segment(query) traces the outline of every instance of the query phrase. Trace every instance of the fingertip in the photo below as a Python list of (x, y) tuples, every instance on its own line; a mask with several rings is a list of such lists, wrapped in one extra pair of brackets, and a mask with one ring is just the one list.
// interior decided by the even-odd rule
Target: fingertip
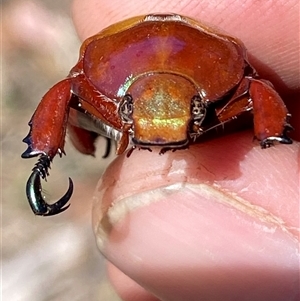
[(126, 275), (115, 266), (113, 264), (109, 263), (107, 265), (108, 275), (113, 286), (120, 297), (125, 301), (160, 301), (157, 298), (147, 291), (133, 280)]
[[(293, 282), (298, 262), (297, 247), (297, 222), (299, 217), (296, 213), (299, 205), (298, 190), (297, 144), (291, 145), (279, 145), (263, 151), (251, 139), (252, 133), (238, 133), (232, 135), (206, 142), (175, 153), (169, 152), (160, 157), (157, 152), (137, 151), (129, 158), (120, 157), (109, 167), (101, 181), (95, 197), (94, 224), (98, 246), (108, 259), (140, 284), (156, 295), (173, 300), (185, 300), (189, 295), (195, 301), (198, 295), (209, 297), (210, 291), (205, 289), (218, 281), (219, 295), (223, 297), (225, 287), (235, 286), (235, 292), (241, 296), (256, 292), (249, 288), (257, 287), (262, 294), (267, 294), (269, 299), (282, 291), (296, 291)], [(257, 276), (257, 266), (264, 268), (259, 274), (264, 279), (264, 287)], [(279, 291), (268, 291), (269, 283), (276, 283)], [(240, 275), (246, 267), (247, 278), (239, 279)], [(281, 282), (283, 272), (287, 281)], [(236, 266), (233, 271), (226, 266)], [(251, 286), (245, 287), (244, 279)], [(199, 287), (199, 282), (206, 284)], [(284, 272), (281, 266), (287, 267)], [(280, 189), (284, 185), (285, 190)]]

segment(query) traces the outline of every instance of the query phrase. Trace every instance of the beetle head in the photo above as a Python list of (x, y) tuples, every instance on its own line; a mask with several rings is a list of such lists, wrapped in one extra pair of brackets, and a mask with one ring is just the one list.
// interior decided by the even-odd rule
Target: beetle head
[(198, 95), (197, 89), (193, 83), (180, 75), (165, 73), (152, 73), (141, 77), (134, 81), (128, 90), (120, 107), (120, 113), (124, 122), (128, 123), (132, 123), (133, 134), (132, 135), (132, 142), (136, 145), (143, 147), (152, 146), (158, 146), (174, 148), (178, 148), (187, 145), (189, 138), (189, 133), (190, 123), (193, 117), (192, 101), (195, 95)]

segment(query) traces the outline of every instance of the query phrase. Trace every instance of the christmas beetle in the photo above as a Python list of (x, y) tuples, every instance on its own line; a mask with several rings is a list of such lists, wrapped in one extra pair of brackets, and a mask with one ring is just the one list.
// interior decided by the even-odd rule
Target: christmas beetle
[(41, 192), (41, 178), (46, 179), (51, 162), (56, 154), (63, 155), (67, 128), (73, 145), (83, 154), (93, 154), (95, 150), (94, 141), (100, 135), (117, 141), (117, 154), (122, 154), (130, 143), (133, 148), (146, 148), (159, 147), (162, 153), (170, 149), (186, 148), (191, 143), (197, 142), (198, 138), (212, 129), (237, 118), (241, 114), (248, 112), (253, 113), (254, 134), (263, 148), (271, 146), (274, 141), (288, 144), (293, 142), (285, 134), (291, 127), (288, 122), (289, 114), (282, 100), (269, 81), (260, 79), (248, 61), (245, 48), (239, 40), (217, 32), (189, 18), (174, 14), (150, 14), (129, 19), (111, 26), (84, 41), (81, 48), (78, 62), (71, 70), (67, 78), (54, 85), (41, 100), (29, 123), (30, 131), (23, 141), (28, 144), (27, 150), (22, 154), (23, 158), (39, 157), (26, 186), (27, 196), (34, 214), (47, 216), (56, 214), (66, 210), (73, 190), (73, 182), (69, 178), (69, 188), (65, 195), (54, 204), (46, 203)]

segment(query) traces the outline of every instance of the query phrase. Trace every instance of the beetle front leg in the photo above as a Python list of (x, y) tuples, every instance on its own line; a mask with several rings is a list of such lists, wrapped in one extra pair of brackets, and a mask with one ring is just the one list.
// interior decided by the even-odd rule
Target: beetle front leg
[(40, 182), (40, 178), (46, 179), (51, 161), (56, 154), (63, 155), (64, 142), (69, 111), (69, 103), (72, 97), (71, 90), (71, 79), (68, 78), (58, 83), (47, 92), (38, 106), (29, 123), (30, 127), (29, 133), (22, 141), (28, 144), (27, 150), (22, 154), (22, 158), (29, 158), (41, 155), (38, 161), (33, 169), (32, 173), (27, 182), (26, 191), (29, 203), (34, 213), (38, 215), (48, 216), (56, 214), (65, 210), (68, 206), (64, 207), (72, 195), (73, 189), (73, 185), (71, 179), (69, 179), (69, 187), (67, 193), (58, 201), (51, 205), (47, 204), (41, 194), (42, 188)]
[(50, 165), (50, 159), (45, 155), (41, 155), (41, 156), (34, 168), (32, 173), (29, 178), (26, 185), (26, 193), (29, 203), (34, 214), (38, 215), (47, 216), (51, 216), (62, 212), (66, 210), (70, 205), (65, 206), (69, 200), (73, 192), (73, 183), (70, 177), (69, 179), (69, 187), (67, 191), (64, 196), (59, 199), (58, 201), (53, 204), (49, 204), (45, 202), (43, 197), (41, 193), (42, 189), (41, 184), (41, 176), (44, 180), (48, 174), (48, 169)]
[(272, 145), (275, 140), (281, 143), (288, 144), (292, 143), (292, 140), (286, 136), (286, 132), (292, 128), (288, 121), (290, 116), (284, 103), (280, 96), (278, 94), (268, 82), (247, 77), (241, 81), (241, 83), (230, 101), (223, 107), (216, 109), (216, 114), (220, 122), (224, 123), (232, 119), (245, 112), (249, 111), (253, 112), (255, 138), (259, 139), (262, 149)]
[(288, 123), (290, 115), (282, 99), (272, 87), (266, 82), (254, 79), (250, 79), (250, 89), (249, 91), (253, 107), (255, 137), (259, 140), (262, 148), (270, 147), (274, 141), (286, 144), (291, 144), (292, 140), (286, 136), (286, 132), (292, 128), (290, 124)]

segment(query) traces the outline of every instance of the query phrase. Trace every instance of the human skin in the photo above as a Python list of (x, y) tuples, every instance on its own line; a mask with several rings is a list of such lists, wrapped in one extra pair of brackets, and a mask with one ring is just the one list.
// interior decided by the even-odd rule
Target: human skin
[[(109, 261), (108, 270), (111, 281), (122, 299), (131, 301), (178, 300), (255, 300), (274, 301), (299, 300), (299, 162), (300, 146), (296, 141), (291, 145), (278, 145), (262, 151), (250, 131), (245, 131), (191, 146), (188, 150), (169, 152), (160, 156), (157, 151), (134, 151), (131, 156), (121, 155), (111, 164), (99, 182), (94, 198), (93, 223), (99, 248)], [(286, 102), (293, 116), (294, 138), (299, 139), (299, 86), (299, 1), (293, 1), (151, 1), (116, 1), (76, 0), (73, 7), (74, 21), (80, 38), (84, 39), (111, 24), (129, 17), (154, 12), (174, 12), (189, 16), (221, 29), (244, 42), (249, 52), (251, 61), (262, 77), (271, 80)]]

